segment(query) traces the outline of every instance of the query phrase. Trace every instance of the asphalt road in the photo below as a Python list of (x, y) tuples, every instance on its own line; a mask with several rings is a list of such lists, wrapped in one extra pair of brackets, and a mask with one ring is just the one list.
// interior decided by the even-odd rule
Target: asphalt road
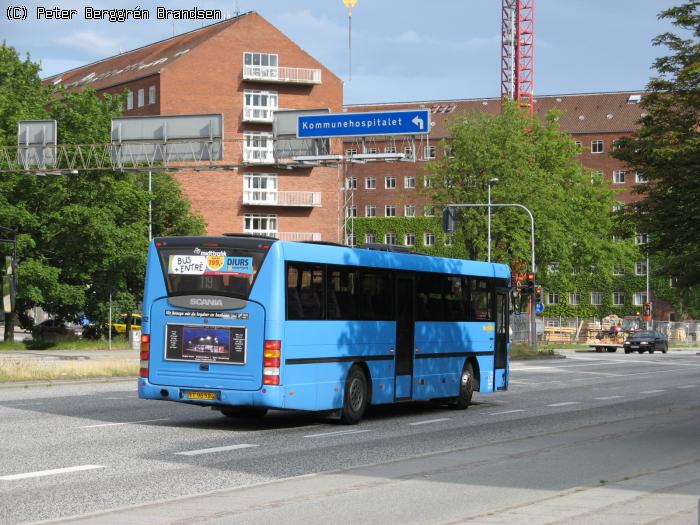
[[(421, 403), (373, 408), (360, 426), (346, 427), (320, 415), (273, 412), (260, 422), (233, 421), (205, 408), (137, 399), (135, 381), (0, 389), (0, 523), (31, 522), (92, 513), (80, 523), (358, 523), (698, 523), (697, 509), (700, 498), (700, 355), (688, 350), (652, 355), (601, 354), (566, 352), (567, 359), (514, 363), (510, 391), (476, 398), (477, 403), (465, 411), (453, 411)], [(124, 509), (102, 515), (106, 509)]]

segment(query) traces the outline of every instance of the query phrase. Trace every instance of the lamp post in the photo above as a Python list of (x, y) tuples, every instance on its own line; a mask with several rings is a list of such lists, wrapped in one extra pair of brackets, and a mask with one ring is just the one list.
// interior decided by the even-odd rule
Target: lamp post
[(491, 262), (491, 186), (499, 181), (498, 177), (487, 180), (488, 196), (488, 249), (487, 247), (488, 256), (487, 258), (488, 262)]

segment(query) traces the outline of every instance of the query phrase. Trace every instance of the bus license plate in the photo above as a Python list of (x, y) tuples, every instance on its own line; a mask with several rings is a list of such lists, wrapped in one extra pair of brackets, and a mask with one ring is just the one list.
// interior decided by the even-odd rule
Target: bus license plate
[(187, 399), (196, 400), (216, 400), (216, 392), (191, 391), (187, 391)]

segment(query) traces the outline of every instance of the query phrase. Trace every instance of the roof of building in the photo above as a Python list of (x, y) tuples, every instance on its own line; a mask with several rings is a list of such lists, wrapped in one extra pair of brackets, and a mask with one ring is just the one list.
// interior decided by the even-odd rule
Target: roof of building
[(240, 19), (251, 13), (245, 13), (236, 17), (219, 22), (129, 51), (43, 79), (46, 83), (61, 84), (68, 89), (74, 89), (79, 87), (88, 86), (98, 90), (104, 89), (149, 76), (158, 73), (168, 65), (188, 53), (194, 48), (230, 26)]
[[(640, 102), (644, 94), (643, 90), (619, 92), (556, 95), (539, 96), (535, 100), (535, 111), (542, 119), (551, 109), (560, 111), (559, 123), (562, 130), (573, 134), (631, 132), (637, 128), (639, 119), (645, 114)], [(432, 113), (432, 123), (431, 136), (437, 138), (449, 137), (448, 127), (450, 119), (457, 116), (475, 112), (496, 114), (500, 111), (501, 103), (499, 98), (483, 98), (479, 99), (444, 100), (347, 105), (343, 107), (349, 112), (408, 109), (413, 108), (430, 109)]]

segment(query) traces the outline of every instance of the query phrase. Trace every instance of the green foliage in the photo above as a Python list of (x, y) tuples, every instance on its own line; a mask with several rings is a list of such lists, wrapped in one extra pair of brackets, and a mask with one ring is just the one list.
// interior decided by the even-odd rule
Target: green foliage
[(644, 174), (650, 183), (638, 186), (637, 191), (644, 198), (627, 211), (639, 231), (648, 233), (650, 241), (648, 247), (651, 253), (659, 256), (660, 265), (657, 270), (668, 275), (677, 276), (679, 285), (689, 299), (698, 293), (693, 291), (700, 282), (700, 229), (697, 225), (697, 218), (700, 214), (700, 132), (698, 116), (700, 112), (700, 1), (694, 0), (662, 12), (659, 17), (669, 19), (686, 37), (671, 33), (660, 34), (654, 41), (655, 45), (667, 47), (671, 54), (656, 60), (654, 66), (660, 76), (651, 79), (642, 102), (646, 116), (642, 118), (640, 127), (633, 137), (623, 140), (614, 155)]
[[(137, 309), (141, 299), (148, 237), (148, 200), (153, 197), (153, 235), (195, 235), (204, 233), (205, 225), (202, 218), (191, 213), (189, 204), (183, 197), (179, 186), (169, 173), (153, 174), (153, 193), (149, 196), (145, 174), (96, 171), (81, 172), (77, 175), (39, 176), (21, 173), (3, 174), (0, 178), (0, 225), (18, 230), (19, 278), (17, 312), (23, 312), (34, 306), (41, 306), (51, 314), (70, 319), (84, 313), (92, 320), (106, 320), (110, 293), (115, 311)], [(118, 96), (98, 96), (90, 89), (77, 92), (55, 91), (53, 102), (48, 106), (47, 90), (41, 86), (38, 76), (38, 66), (28, 61), (20, 62), (14, 49), (3, 46), (0, 50), (0, 96), (0, 140), (16, 142), (16, 123), (18, 119), (48, 117), (58, 120), (60, 142), (65, 143), (93, 144), (109, 142), (110, 120), (121, 113), (122, 99)], [(6, 73), (21, 76), (7, 80)]]

